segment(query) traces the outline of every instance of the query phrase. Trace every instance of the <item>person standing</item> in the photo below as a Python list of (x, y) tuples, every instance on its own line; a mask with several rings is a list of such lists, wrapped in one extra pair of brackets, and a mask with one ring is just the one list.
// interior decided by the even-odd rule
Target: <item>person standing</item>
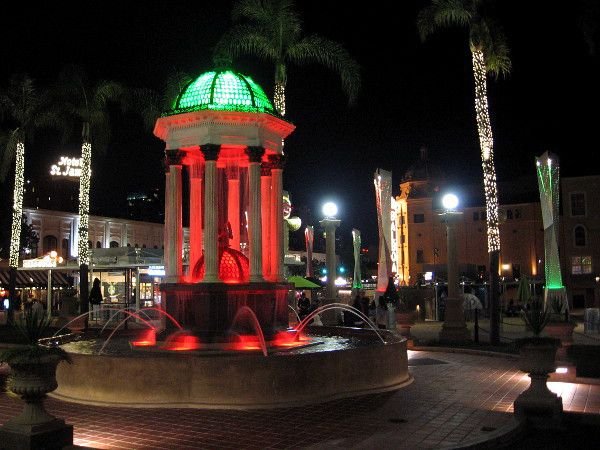
[(101, 284), (100, 279), (96, 277), (93, 282), (93, 285), (89, 297), (89, 302), (91, 306), (92, 316), (92, 320), (98, 320), (99, 314), (100, 306), (103, 300), (101, 289)]

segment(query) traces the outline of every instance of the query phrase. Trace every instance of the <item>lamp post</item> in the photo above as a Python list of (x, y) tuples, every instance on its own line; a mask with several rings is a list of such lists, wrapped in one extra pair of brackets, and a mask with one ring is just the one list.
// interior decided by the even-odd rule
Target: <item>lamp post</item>
[(340, 220), (335, 218), (338, 211), (337, 205), (332, 202), (328, 202), (323, 205), (322, 211), (325, 217), (319, 222), (325, 231), (326, 245), (326, 262), (327, 272), (326, 299), (330, 300), (336, 297), (335, 279), (336, 277), (335, 242), (335, 236), (336, 228), (340, 226)]
[(457, 211), (459, 201), (457, 196), (453, 194), (446, 194), (442, 200), (444, 211), (441, 215), (446, 224), (447, 236), (447, 268), (448, 292), (446, 300), (445, 316), (443, 326), (439, 336), (440, 341), (449, 342), (464, 342), (470, 340), (470, 333), (467, 328), (464, 316), (463, 301), (459, 293), (459, 283), (455, 229), (458, 222), (462, 216), (462, 212)]

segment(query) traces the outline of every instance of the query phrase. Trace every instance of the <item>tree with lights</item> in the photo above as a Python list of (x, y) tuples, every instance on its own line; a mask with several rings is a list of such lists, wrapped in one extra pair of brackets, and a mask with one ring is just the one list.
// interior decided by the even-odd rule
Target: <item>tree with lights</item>
[(74, 66), (66, 66), (59, 75), (58, 81), (53, 90), (56, 103), (60, 107), (63, 118), (75, 127), (81, 126), (81, 170), (79, 196), (79, 203), (78, 256), (80, 268), (80, 288), (81, 312), (86, 312), (88, 308), (88, 295), (89, 291), (88, 274), (88, 268), (90, 260), (88, 231), (90, 200), (92, 142), (97, 153), (102, 155), (105, 151), (111, 134), (109, 116), (109, 104), (124, 104), (126, 90), (122, 85), (113, 81), (101, 81), (95, 84), (90, 81), (85, 73), (81, 68)]
[(360, 74), (359, 65), (339, 43), (315, 34), (303, 36), (302, 21), (293, 0), (239, 0), (234, 6), (232, 16), (237, 25), (224, 35), (215, 50), (215, 57), (220, 58), (224, 56), (233, 57), (244, 55), (252, 55), (274, 63), (275, 69), (274, 104), (276, 111), (282, 116), (286, 114), (285, 95), (288, 64), (319, 63), (335, 71), (340, 75), (343, 88), (349, 98), (350, 104), (354, 101), (360, 87)]
[[(39, 127), (52, 125), (52, 114), (43, 108), (41, 99), (35, 88), (34, 82), (26, 73), (12, 76), (7, 89), (0, 93), (0, 109), (3, 121), (9, 129), (5, 135), (1, 146), (0, 175), (0, 182), (4, 182), (15, 162), (15, 174), (13, 194), (12, 221), (9, 254), (9, 294), (11, 302), (16, 296), (16, 272), (18, 267), (21, 250), (21, 235), (23, 211), (25, 156), (25, 144), (33, 139), (34, 132)], [(14, 312), (11, 304), (9, 310), (9, 317), (12, 318)]]
[(509, 74), (511, 67), (508, 48), (503, 35), (490, 19), (488, 13), (489, 0), (431, 0), (431, 4), (419, 13), (417, 22), (420, 33), (423, 40), (438, 29), (453, 26), (467, 27), (469, 32), (469, 45), (471, 53), (475, 86), (475, 111), (480, 145), (484, 179), (484, 188), (486, 203), (488, 246), (490, 265), (490, 342), (497, 345), (500, 341), (499, 332), (499, 263), (500, 247), (497, 187), (493, 150), (493, 138), (487, 99), (487, 73), (496, 76)]

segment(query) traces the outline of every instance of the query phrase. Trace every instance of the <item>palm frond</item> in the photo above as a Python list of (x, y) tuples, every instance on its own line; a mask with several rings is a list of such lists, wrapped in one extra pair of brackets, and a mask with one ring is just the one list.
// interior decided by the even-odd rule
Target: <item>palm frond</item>
[(432, 0), (430, 5), (419, 12), (417, 19), (417, 26), (422, 40), (424, 40), (436, 30), (453, 26), (468, 26), (474, 14), (474, 3), (469, 0)]
[(318, 35), (311, 35), (306, 37), (294, 45), (289, 48), (285, 58), (297, 64), (302, 64), (312, 62), (317, 62), (336, 72), (340, 75), (343, 88), (349, 98), (350, 103), (354, 102), (360, 89), (361, 82), (360, 67), (358, 63), (353, 59), (345, 48), (340, 44), (336, 42)]
[(280, 56), (278, 50), (262, 31), (250, 25), (238, 25), (227, 32), (221, 39), (215, 48), (214, 55), (227, 55), (233, 58), (244, 55), (255, 56), (262, 59), (270, 61), (277, 61)]
[(16, 129), (4, 134), (2, 141), (2, 146), (0, 149), (2, 152), (0, 163), (0, 182), (4, 183), (11, 169), (13, 163), (15, 159), (16, 153), (17, 143), (20, 138)]
[(176, 100), (184, 90), (194, 79), (186, 72), (178, 70), (173, 70), (167, 78), (161, 101), (161, 106), (163, 110), (167, 110), (172, 109)]
[(505, 35), (502, 32), (497, 26), (492, 25), (488, 27), (489, 29), (489, 36), (484, 49), (483, 48), (487, 71), (496, 78), (502, 76), (506, 77), (511, 72), (512, 66), (509, 47), (506, 41)]
[(126, 90), (123, 85), (117, 82), (104, 80), (100, 82), (92, 92), (93, 97), (92, 104), (92, 108), (95, 110), (105, 110), (107, 106), (111, 103), (119, 105), (121, 109), (125, 109), (127, 103), (125, 99)]

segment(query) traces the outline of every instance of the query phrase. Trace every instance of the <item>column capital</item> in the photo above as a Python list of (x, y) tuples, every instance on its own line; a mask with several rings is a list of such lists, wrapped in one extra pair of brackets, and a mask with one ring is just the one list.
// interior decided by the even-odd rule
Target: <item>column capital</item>
[(246, 147), (245, 152), (248, 156), (251, 163), (260, 163), (265, 152), (265, 151), (264, 147), (260, 146), (250, 146)]
[(200, 146), (200, 150), (203, 154), (205, 159), (205, 161), (217, 161), (221, 146), (217, 144), (205, 144)]
[(261, 165), (261, 176), (271, 176), (271, 164), (268, 162), (263, 162)]
[(269, 155), (268, 159), (272, 169), (277, 169), (281, 170), (283, 169), (285, 165), (286, 159), (285, 155), (281, 154), (272, 154), (274, 155)]
[(178, 149), (165, 149), (165, 169), (168, 170), (169, 166), (174, 165), (181, 165), (184, 157), (186, 153)]

